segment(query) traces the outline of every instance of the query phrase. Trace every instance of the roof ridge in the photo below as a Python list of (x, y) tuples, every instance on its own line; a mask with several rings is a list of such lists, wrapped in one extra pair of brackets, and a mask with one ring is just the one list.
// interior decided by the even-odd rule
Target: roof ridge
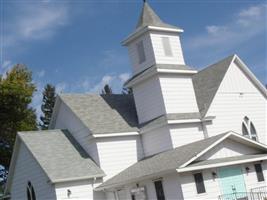
[(216, 65), (231, 58), (233, 58), (231, 60), (235, 58), (236, 56), (236, 54), (231, 54), (233, 55), (230, 55), (212, 64), (210, 64), (199, 71), (198, 72), (198, 73), (194, 75), (196, 75), (205, 71), (211, 68), (211, 67), (215, 67), (215, 65)]

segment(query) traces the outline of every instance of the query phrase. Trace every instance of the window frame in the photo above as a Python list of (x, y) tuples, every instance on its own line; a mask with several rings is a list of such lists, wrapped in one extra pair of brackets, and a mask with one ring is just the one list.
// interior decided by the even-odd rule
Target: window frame
[(265, 179), (261, 163), (256, 163), (254, 164), (255, 172), (257, 177), (257, 181), (260, 182), (264, 182), (265, 180)]
[[(155, 190), (156, 194), (157, 200), (165, 200), (166, 199), (163, 185), (163, 180), (162, 179), (158, 179), (153, 181), (154, 183)], [(159, 194), (157, 188), (156, 183), (160, 183), (162, 191), (162, 194)]]
[[(202, 194), (206, 193), (205, 181), (204, 180), (203, 173), (201, 172), (196, 172), (198, 173), (194, 173), (193, 175), (195, 183), (197, 194)], [(200, 175), (201, 181), (200, 179), (200, 183), (197, 179), (197, 175)]]
[(161, 37), (162, 47), (163, 47), (164, 55), (167, 57), (173, 57), (173, 51), (171, 46), (170, 39), (169, 37)]
[(29, 180), (27, 183), (26, 195), (27, 193), (27, 200), (36, 200), (36, 196), (34, 188), (31, 182)]
[(141, 64), (145, 62), (146, 61), (146, 57), (144, 44), (143, 40), (141, 40), (137, 42), (136, 45), (137, 52), (138, 56), (138, 60), (139, 64)]
[(242, 130), (242, 135), (245, 137), (247, 137), (255, 141), (258, 141), (258, 138), (257, 131), (253, 122), (252, 122), (246, 115), (243, 119), (241, 130)]

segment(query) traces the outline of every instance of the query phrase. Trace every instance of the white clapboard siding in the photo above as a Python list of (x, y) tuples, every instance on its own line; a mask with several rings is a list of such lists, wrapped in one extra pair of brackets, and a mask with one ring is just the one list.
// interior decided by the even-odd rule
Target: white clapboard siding
[(210, 170), (206, 170), (202, 171), (204, 181), (206, 192), (207, 193), (198, 194), (197, 192), (193, 174), (196, 172), (192, 172), (184, 173), (180, 174), (180, 181), (182, 189), (184, 199), (192, 199), (196, 200), (211, 199), (218, 199), (218, 195), (220, 195), (219, 179), (213, 179), (212, 176), (212, 171), (214, 171), (217, 169), (208, 169)]
[(242, 122), (244, 117), (246, 116), (253, 122), (257, 132), (258, 136), (260, 142), (267, 144), (267, 139), (266, 135), (267, 127), (267, 106), (266, 99), (252, 83), (238, 67), (233, 63), (228, 70), (225, 76), (211, 105), (207, 115), (216, 116), (216, 119), (214, 119), (212, 124), (207, 126), (209, 136), (211, 136), (231, 130), (242, 134)]
[(18, 200), (27, 199), (27, 185), (28, 181), (30, 181), (34, 188), (36, 196), (36, 199), (49, 199), (53, 200), (56, 199), (56, 195), (54, 186), (49, 183), (49, 179), (40, 166), (23, 143), (21, 143), (20, 146), (17, 159), (15, 165), (15, 169), (13, 174), (13, 178), (11, 186), (11, 192), (10, 190), (12, 200)]
[(193, 142), (204, 139), (204, 136), (201, 124), (199, 123), (191, 123), (189, 124), (170, 125), (170, 127), (169, 125), (171, 138), (172, 140), (173, 148), (174, 148)]
[(139, 136), (130, 136), (126, 137), (119, 137), (101, 138), (97, 139), (97, 151), (98, 149), (100, 168), (105, 172), (107, 176), (104, 177), (105, 180), (111, 177), (125, 169), (131, 165), (135, 163), (140, 159), (143, 158), (143, 151), (140, 140)]
[(148, 121), (157, 117), (165, 113), (165, 111), (162, 94), (161, 91), (159, 80), (157, 76), (155, 76), (133, 87), (133, 91), (136, 108), (138, 117), (139, 123), (142, 123)]
[(172, 149), (173, 147), (168, 126), (162, 126), (164, 127), (157, 128), (142, 134), (142, 139), (144, 151), (145, 156), (149, 156), (157, 153), (165, 151), (169, 149)]
[[(242, 170), (244, 174), (243, 174), (246, 185), (247, 191), (248, 193), (253, 188), (261, 187), (262, 186), (266, 186), (266, 183), (267, 179), (266, 174), (267, 170), (266, 165), (267, 162), (265, 160), (262, 164), (262, 168), (265, 176), (265, 181), (261, 182), (258, 182), (257, 177), (255, 170), (254, 163), (245, 164), (242, 166)], [(249, 167), (249, 173), (246, 173), (245, 167)]]
[[(214, 169), (209, 169), (201, 171), (203, 175), (204, 182), (206, 191), (206, 193), (202, 194), (197, 194), (195, 183), (193, 175), (195, 172), (182, 173), (180, 176), (181, 177), (180, 182), (181, 182), (184, 199), (217, 199), (218, 195), (222, 194), (220, 186), (220, 181), (219, 177), (213, 178), (212, 177), (212, 172), (216, 172), (218, 175), (218, 171), (219, 167)], [(247, 163), (249, 164), (237, 165), (240, 166), (242, 171), (245, 183), (247, 192), (250, 192), (250, 190), (257, 187), (266, 186), (266, 181), (265, 182), (259, 182), (257, 181), (257, 177), (255, 172), (254, 163)], [(265, 174), (266, 174), (266, 162), (265, 160), (262, 164), (263, 169)], [(249, 173), (246, 172), (246, 167), (249, 167)], [(265, 180), (266, 180), (266, 176), (265, 175)]]
[[(151, 39), (148, 33), (146, 34), (145, 34), (140, 37), (132, 42), (128, 47), (128, 51), (131, 63), (133, 67), (133, 73), (136, 74), (141, 71), (155, 64), (155, 61), (154, 54), (152, 46)], [(143, 43), (145, 54), (145, 60), (143, 63), (139, 63), (139, 58), (137, 48), (137, 44), (141, 41), (143, 41)]]
[(107, 191), (105, 192), (106, 200), (116, 200), (115, 192), (111, 191)]
[[(78, 199), (99, 200), (105, 200), (105, 196), (104, 192), (94, 192), (93, 190), (93, 186), (94, 186), (92, 181), (87, 180), (87, 181), (67, 182), (63, 183), (59, 183), (55, 184), (57, 199), (57, 200), (72, 199)], [(71, 192), (71, 194), (68, 198), (68, 190), (72, 191)]]
[(199, 160), (207, 160), (221, 158), (237, 156), (244, 155), (249, 155), (253, 154), (262, 153), (258, 150), (253, 148), (237, 142), (229, 139), (226, 139), (226, 140), (217, 145), (213, 148), (198, 159)]
[[(180, 40), (180, 36), (176, 34), (155, 32), (151, 32), (150, 35), (152, 43), (154, 53), (156, 62), (158, 64), (179, 64), (183, 65), (185, 64)], [(169, 38), (169, 41), (172, 53), (172, 56), (166, 56), (164, 52), (164, 46), (163, 48), (162, 38), (165, 37)]]
[(170, 75), (160, 75), (160, 81), (161, 89), (163, 97), (166, 110), (167, 113), (183, 113), (194, 112), (198, 112), (198, 108), (194, 90), (191, 77), (190, 76), (172, 75), (168, 74)]
[[(162, 182), (165, 198), (167, 200), (172, 200), (177, 199), (181, 200), (183, 199), (181, 187), (179, 180), (179, 176), (178, 173), (174, 172), (175, 173), (170, 173), (163, 176), (157, 177), (154, 178), (156, 179), (149, 179), (138, 182), (139, 187), (145, 187), (146, 191), (146, 195), (148, 200), (153, 200), (157, 199), (156, 194), (156, 192), (154, 184), (154, 180), (157, 180), (159, 177), (162, 181)], [(130, 184), (125, 187), (126, 192), (127, 192), (127, 199), (131, 200), (130, 192), (132, 188), (133, 189), (136, 188), (136, 184)]]

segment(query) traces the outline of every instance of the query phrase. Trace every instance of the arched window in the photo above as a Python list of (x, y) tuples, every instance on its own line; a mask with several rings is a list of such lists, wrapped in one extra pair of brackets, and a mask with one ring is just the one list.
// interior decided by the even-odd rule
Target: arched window
[(246, 137), (248, 137), (252, 139), (253, 140), (257, 141), (257, 133), (254, 125), (252, 121), (250, 121), (250, 120), (246, 115), (243, 120), (242, 127), (242, 134)]
[(28, 181), (27, 190), (27, 200), (36, 200), (36, 197), (34, 189), (30, 181)]

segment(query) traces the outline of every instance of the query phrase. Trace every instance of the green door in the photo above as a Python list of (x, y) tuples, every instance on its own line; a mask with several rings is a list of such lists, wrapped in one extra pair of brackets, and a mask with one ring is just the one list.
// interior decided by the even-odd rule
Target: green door
[(219, 178), (220, 182), (221, 191), (223, 195), (227, 194), (240, 193), (246, 192), (246, 188), (245, 184), (244, 179), (241, 168), (239, 166), (236, 166), (232, 167), (228, 167), (220, 168), (218, 171)]

